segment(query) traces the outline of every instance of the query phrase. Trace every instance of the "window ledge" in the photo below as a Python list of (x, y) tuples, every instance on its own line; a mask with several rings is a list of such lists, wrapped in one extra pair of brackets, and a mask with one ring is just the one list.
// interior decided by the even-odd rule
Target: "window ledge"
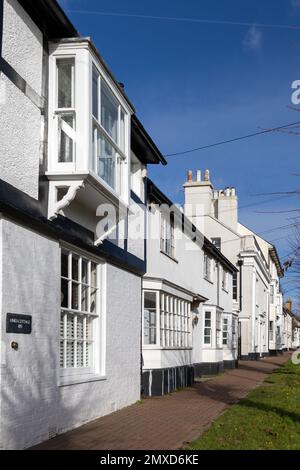
[(175, 262), (176, 263), (178, 263), (178, 260), (172, 256), (162, 250), (160, 250), (160, 253), (166, 256), (167, 257), (171, 260)]
[(205, 280), (211, 284), (214, 284), (214, 282), (210, 279), (204, 276), (204, 280)]
[(222, 286), (222, 290), (227, 294), (229, 293), (229, 290), (223, 287)]
[(58, 386), (60, 387), (79, 384), (92, 382), (101, 381), (107, 380), (107, 377), (96, 374), (87, 374), (85, 377), (84, 375), (78, 376), (70, 376), (60, 377), (59, 380)]
[(159, 350), (163, 351), (168, 350), (191, 350), (194, 348), (192, 347), (166, 347), (158, 345), (143, 345), (143, 349), (146, 350)]

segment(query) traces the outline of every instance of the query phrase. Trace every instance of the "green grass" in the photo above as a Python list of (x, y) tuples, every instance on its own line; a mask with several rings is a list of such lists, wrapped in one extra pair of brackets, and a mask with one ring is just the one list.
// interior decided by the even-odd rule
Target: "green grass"
[(296, 450), (300, 449), (300, 366), (293, 365), (290, 361), (269, 376), (262, 385), (251, 392), (237, 404), (231, 407), (213, 423), (211, 427), (196, 440), (189, 445), (188, 449), (214, 450), (279, 450), (283, 449)]

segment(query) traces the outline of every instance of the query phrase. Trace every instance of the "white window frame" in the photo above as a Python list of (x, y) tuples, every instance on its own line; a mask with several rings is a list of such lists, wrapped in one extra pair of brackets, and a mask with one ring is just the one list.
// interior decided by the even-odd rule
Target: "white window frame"
[[(143, 347), (148, 348), (152, 348), (159, 345), (160, 343), (160, 338), (159, 333), (160, 329), (158, 328), (159, 322), (159, 291), (158, 291), (151, 289), (145, 289), (143, 290), (142, 299), (142, 309), (143, 313), (142, 318), (142, 341)], [(145, 335), (144, 336), (145, 322), (144, 318), (145, 312), (145, 293), (154, 293), (156, 296), (156, 342), (151, 344), (149, 344), (145, 343), (144, 339)]]
[(216, 348), (222, 348), (222, 314), (221, 312), (217, 310), (215, 314), (215, 332), (216, 344)]
[[(149, 289), (143, 289), (143, 305), (142, 328), (143, 329), (142, 342), (144, 349), (177, 349), (179, 350), (192, 348), (192, 326), (191, 303), (187, 300), (168, 293), (164, 291)], [(144, 339), (144, 296), (146, 292), (156, 293), (156, 344), (145, 344)]]
[[(76, 141), (76, 130), (77, 126), (76, 111), (76, 90), (77, 78), (76, 67), (77, 69), (76, 60), (76, 54), (59, 54), (54, 57), (54, 68), (55, 81), (54, 88), (55, 92), (54, 101), (54, 107), (53, 118), (55, 122), (54, 130), (55, 129), (54, 149), (56, 164), (59, 171), (71, 171), (76, 162), (76, 152), (77, 148)], [(72, 71), (72, 106), (69, 108), (58, 108), (58, 61), (63, 60), (70, 60), (70, 59), (74, 60), (74, 63)], [(64, 131), (67, 136), (73, 141), (73, 158), (71, 162), (59, 162), (60, 147), (61, 131)], [(66, 123), (65, 123), (62, 118), (67, 115), (73, 116), (74, 128), (72, 128)]]
[(222, 271), (222, 289), (226, 292), (228, 293), (229, 287), (229, 275), (228, 271), (223, 268)]
[[(175, 259), (175, 225), (174, 214), (168, 212), (167, 214), (162, 211), (160, 213), (160, 248), (161, 252), (173, 259)], [(169, 230), (169, 235), (167, 234)]]
[[(61, 367), (61, 357), (60, 353), (61, 341), (66, 341), (68, 337), (59, 335), (59, 363), (58, 384), (62, 386), (72, 384), (106, 379), (106, 312), (105, 308), (106, 296), (106, 266), (102, 260), (92, 256), (84, 251), (73, 247), (67, 244), (62, 244), (60, 252), (62, 257), (63, 250), (68, 253), (68, 278), (62, 277), (62, 272), (60, 278), (68, 281), (68, 307), (60, 307), (59, 314), (59, 324), (61, 324), (61, 316), (64, 311), (66, 316), (68, 312), (75, 317), (83, 315), (93, 317), (92, 327), (93, 333), (92, 362), (90, 367)], [(97, 277), (96, 296), (96, 308), (95, 313), (90, 313), (90, 295), (88, 297), (88, 311), (84, 312), (78, 309), (73, 309), (71, 304), (72, 288), (72, 258), (73, 255), (79, 258), (78, 275), (78, 286), (86, 285), (80, 282), (80, 277), (82, 274), (82, 259), (87, 260), (89, 269), (87, 289), (89, 294), (91, 287), (90, 267), (93, 262), (96, 266)], [(78, 288), (78, 306), (82, 305), (81, 304), (82, 289)], [(64, 357), (64, 363), (66, 360), (66, 351)], [(75, 358), (74, 361), (76, 365), (76, 355), (74, 351)], [(75, 319), (73, 324), (77, 325)]]
[[(111, 146), (116, 153), (116, 163), (114, 179), (115, 181), (115, 187), (111, 186), (104, 178), (103, 181), (107, 184), (117, 193), (121, 195), (123, 183), (122, 169), (125, 163), (128, 163), (129, 159), (128, 150), (128, 113), (113, 90), (110, 85), (101, 72), (100, 69), (95, 60), (93, 60), (92, 63), (91, 86), (92, 99), (93, 101), (93, 77), (94, 69), (98, 74), (98, 119), (93, 113), (93, 104), (91, 108), (92, 118), (92, 130), (91, 128), (92, 135), (93, 157), (93, 170), (102, 181), (102, 177), (99, 175), (98, 170), (97, 151), (98, 139), (102, 136)], [(113, 139), (101, 123), (102, 119), (101, 112), (101, 85), (103, 81), (118, 104), (117, 142)], [(124, 135), (123, 150), (121, 147), (121, 116), (122, 112), (124, 116)]]
[(229, 318), (227, 317), (223, 317), (222, 322), (222, 346), (229, 347)]
[(206, 253), (204, 253), (204, 279), (212, 283), (213, 283), (213, 277), (212, 273), (213, 267), (213, 259)]
[[(213, 320), (213, 314), (212, 310), (206, 309), (204, 310), (203, 321), (203, 346), (204, 348), (211, 347), (212, 345), (212, 334), (213, 330), (212, 326)], [(206, 325), (206, 321), (210, 321), (209, 326)], [(205, 342), (205, 338), (209, 338), (209, 342)], [(206, 330), (209, 330), (209, 334), (206, 334)], [(209, 318), (207, 318), (207, 315), (209, 315)]]

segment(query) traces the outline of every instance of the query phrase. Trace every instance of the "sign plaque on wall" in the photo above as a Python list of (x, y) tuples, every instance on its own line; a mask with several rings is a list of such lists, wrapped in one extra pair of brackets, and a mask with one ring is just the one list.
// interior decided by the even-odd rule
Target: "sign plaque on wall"
[(6, 332), (8, 333), (23, 334), (31, 334), (32, 328), (32, 316), (26, 315), (21, 314), (7, 313), (6, 322)]

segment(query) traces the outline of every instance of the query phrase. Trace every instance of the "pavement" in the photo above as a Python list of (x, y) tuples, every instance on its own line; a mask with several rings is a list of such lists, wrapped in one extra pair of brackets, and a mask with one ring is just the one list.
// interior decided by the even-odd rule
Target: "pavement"
[(214, 377), (207, 381), (196, 382), (193, 386), (162, 397), (149, 398), (116, 412), (93, 421), (81, 427), (58, 436), (33, 448), (39, 450), (170, 450), (181, 449), (198, 437), (211, 425), (214, 420), (233, 404), (237, 402), (264, 381), (266, 377), (283, 364), (290, 358), (291, 353), (284, 353), (283, 355), (261, 359), (257, 361), (240, 361), (237, 369), (229, 370), (219, 376)]

